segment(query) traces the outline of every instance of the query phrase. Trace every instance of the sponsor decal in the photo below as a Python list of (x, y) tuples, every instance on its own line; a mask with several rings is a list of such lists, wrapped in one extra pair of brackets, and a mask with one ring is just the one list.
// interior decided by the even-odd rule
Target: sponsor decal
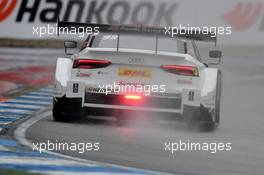
[(150, 97), (151, 96), (160, 97), (170, 97), (177, 98), (181, 98), (181, 94), (171, 93), (170, 93), (162, 92), (164, 93), (160, 92), (154, 92), (156, 93), (151, 93)]
[(108, 75), (110, 73), (102, 71), (98, 71), (97, 74), (100, 75)]
[(135, 78), (151, 78), (152, 76), (152, 70), (150, 69), (138, 69), (130, 68), (120, 67), (118, 73), (119, 76), (123, 76)]
[(93, 74), (87, 73), (77, 73), (77, 75), (75, 76), (80, 77), (89, 77)]
[(78, 83), (74, 83), (73, 86), (73, 93), (78, 93), (78, 87), (79, 87)]
[(190, 101), (194, 101), (194, 92), (193, 91), (189, 91), (188, 101), (189, 100)]
[(143, 86), (146, 84), (138, 82), (134, 83), (135, 82), (129, 82), (121, 80), (121, 81), (118, 82), (118, 85), (122, 85), (125, 86), (123, 85), (137, 86)]
[(79, 70), (76, 74), (77, 77), (91, 77), (91, 76), (96, 74), (99, 75), (107, 75), (110, 73), (107, 72), (94, 70), (90, 70), (83, 72), (82, 72)]
[(86, 87), (85, 90), (85, 92), (97, 93), (100, 92), (100, 88), (90, 87)]
[(192, 80), (193, 79), (178, 79), (177, 82), (179, 84), (186, 84), (191, 85), (193, 83)]
[(80, 70), (76, 73), (76, 77), (89, 77), (95, 73), (87, 72), (89, 73), (85, 72), (81, 72)]

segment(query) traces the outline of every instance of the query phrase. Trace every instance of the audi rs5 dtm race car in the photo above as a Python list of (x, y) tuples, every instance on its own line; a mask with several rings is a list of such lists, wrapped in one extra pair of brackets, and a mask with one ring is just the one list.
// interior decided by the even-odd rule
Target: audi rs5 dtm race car
[[(208, 129), (212, 130), (219, 125), (220, 116), (221, 72), (216, 68), (212, 68), (203, 62), (199, 53), (196, 41), (216, 41), (216, 38), (210, 35), (200, 34), (179, 35), (175, 37), (165, 35), (163, 28), (146, 27), (142, 26), (114, 25), (98, 25), (100, 30), (100, 34), (90, 34), (85, 41), (81, 49), (78, 53), (72, 54), (70, 58), (57, 58), (55, 77), (55, 90), (53, 106), (53, 120), (67, 122), (72, 121), (80, 117), (82, 113), (86, 112), (100, 115), (105, 112), (111, 114), (112, 110), (118, 119), (124, 119), (128, 111), (136, 111), (162, 113), (166, 113), (174, 115), (191, 126), (198, 126), (202, 129)], [(58, 26), (68, 27), (89, 26), (96, 24), (89, 24), (65, 22), (58, 21)], [(77, 47), (76, 41), (64, 41), (66, 54), (70, 54), (68, 49)], [(210, 53), (210, 57), (217, 59), (220, 63), (221, 52), (213, 49)]]

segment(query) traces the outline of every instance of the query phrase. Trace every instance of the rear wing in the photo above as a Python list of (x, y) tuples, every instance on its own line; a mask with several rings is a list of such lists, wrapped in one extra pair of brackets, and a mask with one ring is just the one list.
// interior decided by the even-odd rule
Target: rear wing
[[(173, 36), (168, 34), (168, 28), (143, 26), (143, 25), (137, 26), (139, 25), (114, 25), (104, 24), (84, 23), (72, 22), (60, 21), (58, 18), (57, 25), (57, 31), (59, 37), (60, 33), (60, 32), (62, 28), (70, 28), (68, 29), (77, 28), (83, 28), (90, 27), (95, 28), (93, 27), (98, 27), (100, 33), (108, 33), (125, 34), (146, 35), (144, 36), (149, 35), (159, 37), (172, 37)], [(206, 33), (201, 31), (193, 30), (185, 30), (181, 32), (178, 32), (176, 35), (174, 32), (173, 38), (202, 41), (213, 42), (216, 44), (217, 38), (216, 34), (208, 31)], [(185, 34), (180, 34), (183, 33)]]

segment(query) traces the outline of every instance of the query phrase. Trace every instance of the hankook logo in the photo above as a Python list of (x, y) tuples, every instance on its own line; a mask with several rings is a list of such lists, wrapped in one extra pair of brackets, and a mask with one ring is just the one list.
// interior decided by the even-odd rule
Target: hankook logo
[[(56, 23), (57, 19), (59, 18), (65, 21), (85, 22), (117, 24), (123, 23), (138, 24), (159, 24), (172, 25), (173, 18), (178, 7), (178, 3), (176, 2), (169, 3), (161, 2), (158, 3), (153, 1), (143, 2), (145, 1), (132, 1), (126, 0), (122, 1), (114, 0), (88, 0), (40, 0), (20, 0), (19, 3), (19, 8), (17, 13), (15, 17), (15, 22), (28, 22), (32, 23), (37, 21), (44, 23)], [(17, 0), (2, 0), (0, 7), (0, 21), (2, 21), (8, 17), (15, 7), (17, 3)]]
[(2, 0), (0, 4), (0, 22), (4, 21), (12, 12), (16, 6), (17, 2), (17, 0)]
[[(223, 16), (224, 20), (229, 24), (235, 29), (238, 31), (243, 31), (248, 29), (254, 25), (261, 16), (262, 11), (263, 7), (261, 2), (255, 2), (257, 3), (249, 2), (238, 2), (232, 9)], [(264, 15), (262, 18), (262, 22), (260, 27), (260, 31), (264, 29)]]

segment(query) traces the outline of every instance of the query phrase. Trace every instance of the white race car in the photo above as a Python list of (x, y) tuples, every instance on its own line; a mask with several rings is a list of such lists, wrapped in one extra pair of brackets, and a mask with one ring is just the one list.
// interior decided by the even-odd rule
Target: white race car
[[(103, 25), (104, 30), (97, 34), (92, 34), (87, 37), (81, 49), (78, 53), (72, 54), (70, 58), (58, 58), (57, 61), (55, 77), (55, 88), (53, 108), (53, 120), (67, 122), (72, 121), (80, 117), (83, 112), (87, 112), (94, 115), (110, 115), (114, 114), (120, 120), (126, 118), (127, 112), (136, 111), (174, 114), (174, 117), (183, 121), (193, 126), (197, 126), (201, 129), (208, 129), (212, 130), (219, 125), (220, 111), (221, 81), (221, 72), (216, 68), (209, 68), (207, 64), (203, 63), (198, 51), (195, 40), (206, 41), (214, 41), (217, 39), (210, 36), (200, 35), (184, 35), (173, 38), (165, 35), (162, 28), (138, 27)], [(77, 43), (73, 41), (64, 41), (66, 54), (70, 54), (68, 49), (77, 47)], [(221, 51), (214, 50), (210, 52), (210, 57), (216, 59), (220, 63)], [(74, 23), (66, 23), (60, 22), (60, 25), (77, 25)]]

